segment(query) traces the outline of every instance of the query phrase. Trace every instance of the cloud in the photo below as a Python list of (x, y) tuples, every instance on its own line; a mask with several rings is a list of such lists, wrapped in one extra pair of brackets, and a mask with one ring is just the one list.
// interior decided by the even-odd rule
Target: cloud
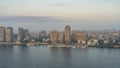
[(33, 23), (59, 23), (72, 22), (76, 20), (67, 19), (54, 17), (44, 16), (46, 17), (42, 16), (7, 16), (5, 17), (0, 17), (0, 23), (3, 23), (1, 22), (6, 23), (16, 23), (20, 22)]
[(50, 31), (55, 29), (59, 31), (59, 30), (62, 31), (63, 31), (65, 25), (70, 25), (73, 30), (76, 29), (88, 29), (86, 30), (93, 29), (120, 29), (119, 27), (120, 25), (119, 23), (120, 21), (115, 21), (117, 20), (113, 21), (109, 20), (106, 21), (102, 20), (98, 21), (92, 20), (93, 21), (88, 20), (84, 20), (80, 19), (79, 20), (69, 19), (65, 19), (52, 17), (46, 16), (47, 17), (37, 16), (10, 16), (6, 17), (0, 17), (0, 26), (5, 26), (5, 27), (9, 26), (14, 27), (15, 31), (17, 32), (18, 27), (21, 27), (30, 29), (30, 31), (36, 31), (36, 32), (41, 30), (45, 30)]

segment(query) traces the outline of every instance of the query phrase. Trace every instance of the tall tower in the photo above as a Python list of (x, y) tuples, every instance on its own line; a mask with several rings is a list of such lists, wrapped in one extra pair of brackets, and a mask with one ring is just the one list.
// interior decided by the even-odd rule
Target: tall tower
[(30, 34), (28, 29), (25, 29), (24, 31), (24, 35), (25, 39), (29, 41), (30, 39)]
[(58, 39), (59, 43), (64, 43), (64, 32), (59, 32), (58, 36), (59, 34)]
[(50, 39), (52, 44), (57, 44), (58, 42), (58, 33), (55, 29), (54, 31), (51, 31), (50, 34)]
[(64, 29), (64, 35), (65, 39), (64, 37), (65, 41), (64, 39), (65, 44), (70, 44), (71, 40), (71, 34), (70, 36), (71, 30), (69, 25), (66, 25)]
[(18, 31), (18, 41), (23, 41), (25, 36), (24, 35), (24, 29), (23, 28), (19, 28)]
[(0, 42), (5, 42), (5, 27), (1, 27), (0, 25)]
[(13, 28), (12, 27), (8, 27), (5, 29), (6, 37), (5, 35), (6, 41), (7, 42), (12, 42), (13, 40)]

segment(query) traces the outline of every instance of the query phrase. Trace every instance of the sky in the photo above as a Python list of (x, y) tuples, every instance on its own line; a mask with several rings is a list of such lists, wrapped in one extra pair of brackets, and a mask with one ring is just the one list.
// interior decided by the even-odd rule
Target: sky
[(94, 29), (120, 29), (120, 0), (0, 0), (0, 26), (10, 26), (14, 27), (15, 31), (18, 27), (22, 27), (27, 28), (33, 31), (48, 30), (48, 31), (51, 30), (55, 29), (59, 30), (63, 30), (63, 29), (65, 25), (69, 25), (73, 28), (71, 29), (89, 29), (87, 30)]

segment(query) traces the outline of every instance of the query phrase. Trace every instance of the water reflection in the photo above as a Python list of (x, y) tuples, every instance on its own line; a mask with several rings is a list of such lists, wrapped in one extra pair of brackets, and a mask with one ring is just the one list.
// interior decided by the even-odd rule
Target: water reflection
[[(68, 68), (72, 65), (72, 61), (70, 60), (72, 59), (71, 56), (71, 48), (50, 48), (51, 59), (53, 59), (50, 61), (57, 61), (55, 63), (59, 64), (57, 65), (62, 64), (62, 67)], [(59, 59), (58, 60), (58, 58), (59, 58)]]
[(0, 46), (0, 68), (120, 68), (120, 56), (120, 49), (116, 49), (100, 48), (90, 48), (82, 49), (62, 48), (50, 48), (43, 46), (32, 46), (28, 47), (22, 46)]

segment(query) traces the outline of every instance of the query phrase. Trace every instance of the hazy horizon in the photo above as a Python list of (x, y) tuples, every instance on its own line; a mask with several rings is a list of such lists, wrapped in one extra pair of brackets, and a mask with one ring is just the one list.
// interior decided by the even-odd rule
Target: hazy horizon
[(5, 27), (9, 26), (14, 27), (15, 32), (16, 31), (18, 27), (28, 28), (31, 31), (35, 31), (48, 30), (46, 31), (54, 30), (54, 29), (62, 31), (63, 30), (65, 25), (70, 25), (73, 30), (77, 29), (79, 30), (83, 29), (92, 30), (97, 30), (102, 29), (100, 30), (107, 29), (115, 29), (120, 30), (120, 10), (119, 5), (120, 7), (120, 1), (118, 0), (58, 0), (60, 1), (56, 0), (20, 0), (21, 1), (15, 0), (2, 0), (4, 1), (0, 1), (0, 26), (5, 26)]

